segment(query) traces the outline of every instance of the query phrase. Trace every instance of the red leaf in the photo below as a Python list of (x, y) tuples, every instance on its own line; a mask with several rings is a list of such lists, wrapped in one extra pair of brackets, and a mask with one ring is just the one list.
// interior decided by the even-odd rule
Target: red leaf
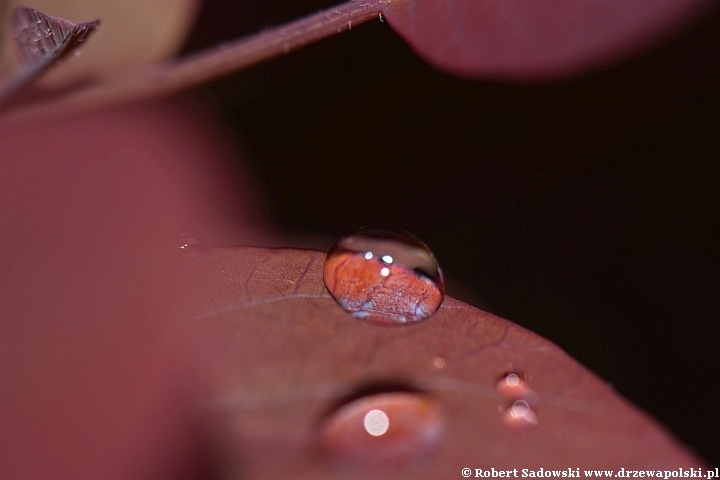
[(197, 479), (187, 467), (198, 452), (187, 393), (193, 387), (181, 360), (187, 351), (174, 344), (177, 328), (175, 266), (182, 257), (178, 234), (185, 229), (211, 242), (243, 241), (237, 235), (251, 232), (252, 202), (246, 184), (240, 180), (234, 156), (205, 109), (190, 101), (130, 106), (83, 116), (67, 116), (60, 122), (35, 121), (0, 127), (0, 386), (0, 479)]
[(676, 33), (716, 2), (708, 0), (421, 0), (394, 0), (384, 7), (384, 13), (390, 24), (412, 47), (418, 54), (437, 67), (457, 75), (511, 81), (532, 81), (565, 79), (603, 68), (643, 51)]
[[(192, 337), (200, 342), (215, 371), (214, 397), (210, 404), (220, 413), (221, 423), (231, 426), (230, 450), (248, 478), (335, 478), (337, 469), (315, 456), (319, 425), (346, 396), (368, 387), (404, 386), (400, 390), (420, 390), (435, 401), (445, 422), (444, 440), (435, 459), (417, 470), (401, 472), (413, 478), (460, 478), (461, 468), (532, 469), (671, 469), (695, 467), (702, 465), (661, 427), (614, 392), (606, 384), (550, 342), (510, 322), (447, 297), (437, 314), (423, 322), (403, 328), (379, 327), (356, 319), (341, 309), (327, 293), (322, 280), (323, 252), (239, 248), (213, 250), (192, 259), (193, 275), (200, 280), (195, 287), (199, 303), (190, 308)], [(534, 394), (526, 396), (540, 424), (523, 434), (508, 426), (501, 409), (508, 407), (508, 400), (496, 392), (495, 385), (510, 368), (522, 372)], [(341, 442), (339, 452), (351, 452), (342, 432), (359, 431), (345, 426), (350, 419), (362, 422), (363, 412), (353, 408), (340, 411), (341, 419), (330, 422), (332, 443)], [(373, 471), (372, 478), (397, 478), (391, 470)], [(415, 411), (424, 408), (421, 399), (408, 403)], [(351, 470), (363, 478), (363, 468), (354, 463)], [(366, 440), (357, 444), (365, 452), (369, 447)]]

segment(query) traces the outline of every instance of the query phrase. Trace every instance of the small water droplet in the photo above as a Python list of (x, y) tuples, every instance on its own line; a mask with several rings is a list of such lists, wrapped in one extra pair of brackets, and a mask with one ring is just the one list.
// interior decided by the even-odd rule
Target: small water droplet
[(329, 292), (341, 307), (356, 317), (372, 323), (388, 326), (413, 324), (425, 320), (435, 313), (442, 303), (444, 284), (442, 273), (434, 256), (425, 244), (409, 233), (363, 228), (355, 234), (341, 238), (331, 249), (327, 256), (324, 267), (324, 280)]
[(205, 247), (203, 243), (199, 239), (192, 237), (187, 236), (183, 234), (180, 237), (180, 244), (179, 248), (186, 252), (192, 252), (204, 249)]
[(514, 431), (523, 432), (533, 429), (538, 425), (538, 420), (536, 415), (526, 400), (516, 400), (507, 408), (502, 413), (502, 419), (505, 426)]
[(439, 408), (434, 400), (424, 394), (409, 392), (386, 392), (360, 398), (342, 406), (323, 421), (320, 427), (318, 441), (319, 450), (325, 458), (332, 463), (353, 467), (364, 466), (376, 466), (385, 467), (389, 465), (404, 466), (425, 462), (440, 446), (444, 432), (444, 425)]
[(445, 367), (446, 363), (445, 359), (441, 357), (437, 356), (439, 357), (435, 357), (433, 361), (433, 366), (434, 364), (435, 368), (441, 369)]
[(500, 396), (506, 399), (513, 400), (524, 399), (529, 396), (532, 392), (528, 386), (524, 375), (512, 372), (510, 372), (503, 376), (496, 384), (496, 390)]

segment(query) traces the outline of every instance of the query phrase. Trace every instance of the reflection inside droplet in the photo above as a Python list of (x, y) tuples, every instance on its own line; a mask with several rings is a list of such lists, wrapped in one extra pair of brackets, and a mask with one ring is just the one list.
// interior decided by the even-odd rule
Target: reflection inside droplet
[(519, 400), (514, 402), (510, 410), (510, 413), (513, 417), (518, 418), (525, 416), (530, 412), (530, 408), (528, 403), (522, 400)]
[(364, 418), (363, 424), (366, 430), (370, 435), (379, 436), (387, 432), (389, 425), (389, 417), (381, 410), (374, 409), (367, 413)]
[(536, 415), (526, 400), (516, 400), (512, 405), (503, 412), (503, 422), (505, 426), (515, 431), (521, 432), (530, 430), (538, 425), (538, 420)]
[(496, 385), (496, 390), (501, 397), (509, 400), (526, 399), (533, 395), (524, 377), (526, 376), (511, 372), (501, 378)]
[(324, 268), (324, 280), (329, 292), (341, 306), (355, 317), (386, 326), (411, 324), (427, 319), (436, 312), (442, 302), (444, 285), (442, 273), (434, 256), (426, 245), (409, 233), (363, 228), (356, 233), (342, 238), (333, 246), (327, 256)]
[(428, 461), (441, 444), (444, 431), (444, 425), (439, 408), (434, 400), (424, 394), (412, 392), (390, 392), (371, 395), (354, 400), (344, 405), (332, 413), (322, 422), (319, 432), (319, 450), (330, 463), (345, 465), (355, 468), (365, 466), (378, 466), (418, 464)]

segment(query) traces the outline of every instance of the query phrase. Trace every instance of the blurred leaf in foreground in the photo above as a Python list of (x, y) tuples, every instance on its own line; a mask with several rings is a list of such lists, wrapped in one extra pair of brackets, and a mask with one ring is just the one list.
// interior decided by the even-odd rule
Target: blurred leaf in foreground
[(609, 66), (642, 52), (675, 34), (716, 3), (709, 0), (413, 0), (394, 0), (382, 8), (390, 24), (412, 47), (417, 53), (438, 68), (457, 75), (517, 82), (531, 82), (572, 78)]

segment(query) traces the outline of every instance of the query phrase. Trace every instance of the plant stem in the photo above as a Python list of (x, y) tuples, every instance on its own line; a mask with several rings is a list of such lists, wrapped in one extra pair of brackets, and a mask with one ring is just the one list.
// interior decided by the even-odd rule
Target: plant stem
[(169, 95), (233, 73), (308, 45), (378, 17), (381, 6), (389, 0), (351, 0), (346, 3), (286, 24), (170, 62), (137, 69), (105, 82), (94, 84), (46, 101), (21, 105), (0, 115), (0, 122), (32, 117), (65, 114), (154, 97)]

